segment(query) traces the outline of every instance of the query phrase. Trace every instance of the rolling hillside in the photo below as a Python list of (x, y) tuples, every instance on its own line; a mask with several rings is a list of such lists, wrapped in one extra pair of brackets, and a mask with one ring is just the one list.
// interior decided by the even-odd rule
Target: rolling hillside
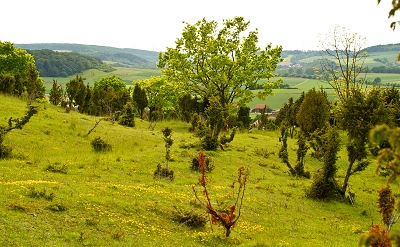
[[(199, 173), (190, 168), (192, 159), (199, 150), (196, 144), (198, 138), (188, 131), (189, 124), (175, 121), (164, 121), (157, 124), (154, 130), (149, 129), (147, 122), (136, 119), (136, 128), (129, 128), (106, 121), (101, 121), (91, 134), (86, 135), (99, 118), (84, 115), (45, 103), (39, 103), (38, 114), (33, 116), (23, 129), (15, 129), (5, 136), (3, 144), (12, 148), (12, 158), (0, 160), (0, 189), (2, 193), (0, 204), (0, 246), (211, 246), (328, 246), (341, 247), (356, 246), (361, 235), (371, 228), (371, 218), (376, 224), (381, 222), (376, 202), (378, 190), (387, 179), (374, 173), (375, 163), (371, 164), (367, 169), (351, 178), (351, 191), (356, 195), (354, 205), (346, 201), (319, 201), (306, 198), (305, 192), (313, 180), (293, 177), (278, 156), (281, 145), (279, 141), (280, 132), (251, 130), (238, 132), (225, 150), (207, 151), (206, 155), (211, 158), (215, 168), (210, 174), (212, 204), (222, 210), (227, 208), (235, 198), (231, 184), (237, 177), (238, 168), (243, 165), (250, 169), (241, 215), (229, 238), (223, 237), (223, 227), (209, 224), (205, 208), (196, 202), (192, 187), (197, 185)], [(175, 173), (174, 182), (154, 179), (153, 174), (157, 164), (165, 165), (165, 147), (161, 130), (166, 127), (173, 128), (170, 167)], [(26, 109), (26, 101), (17, 98), (0, 95), (0, 125), (7, 125), (9, 117), (22, 117)], [(113, 147), (111, 151), (99, 153), (93, 151), (90, 142), (99, 136)], [(345, 146), (338, 155), (337, 168), (337, 180), (342, 181), (347, 165)], [(308, 154), (305, 158), (305, 168), (313, 174), (322, 167), (322, 163)], [(191, 215), (198, 215), (206, 220), (206, 225), (197, 228), (180, 221)], [(296, 149), (288, 148), (290, 162), (296, 162)], [(296, 139), (288, 139), (288, 146), (295, 147)], [(399, 233), (400, 224), (395, 224), (391, 231)], [(394, 183), (392, 189), (398, 191), (399, 185)]]

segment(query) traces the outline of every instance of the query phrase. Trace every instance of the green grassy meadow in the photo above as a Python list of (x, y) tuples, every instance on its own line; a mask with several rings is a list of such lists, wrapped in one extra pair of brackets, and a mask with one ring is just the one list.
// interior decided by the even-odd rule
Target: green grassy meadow
[[(355, 204), (333, 201), (317, 201), (305, 198), (305, 190), (310, 186), (312, 179), (295, 178), (289, 175), (288, 170), (278, 157), (280, 147), (278, 131), (272, 132), (253, 130), (238, 133), (225, 150), (207, 151), (206, 155), (211, 158), (216, 168), (210, 173), (210, 192), (214, 205), (219, 208), (225, 208), (233, 202), (233, 192), (229, 185), (236, 179), (238, 167), (247, 166), (250, 172), (240, 219), (228, 239), (224, 237), (223, 228), (207, 223), (204, 228), (193, 229), (171, 219), (178, 212), (191, 212), (206, 215), (205, 210), (196, 203), (192, 188), (197, 183), (198, 173), (190, 170), (191, 160), (199, 150), (187, 147), (199, 140), (187, 131), (188, 124), (175, 121), (159, 122), (152, 131), (147, 122), (136, 119), (136, 127), (128, 128), (102, 120), (98, 126), (90, 135), (86, 135), (98, 118), (73, 112), (65, 113), (65, 109), (41, 102), (38, 112), (22, 130), (13, 130), (6, 135), (4, 144), (12, 148), (13, 158), (0, 160), (0, 246), (336, 246), (357, 246), (360, 235), (371, 229), (371, 222), (382, 223), (377, 208), (377, 192), (387, 179), (375, 174), (375, 160), (365, 171), (350, 178), (350, 190), (355, 193)], [(157, 165), (165, 162), (165, 149), (161, 131), (166, 126), (173, 128), (171, 153), (174, 160), (168, 166), (175, 171), (175, 180), (171, 182), (153, 180), (153, 173)], [(0, 95), (0, 125), (7, 125), (9, 117), (22, 117), (26, 109), (26, 102), (16, 98)], [(92, 151), (90, 143), (96, 137), (100, 137), (112, 145), (112, 152), (98, 153)], [(342, 183), (347, 163), (344, 147), (339, 154), (337, 180)], [(305, 168), (313, 174), (323, 165), (308, 154), (305, 159)], [(293, 165), (296, 160), (295, 140), (289, 139), (289, 155)], [(398, 196), (399, 186), (395, 182), (391, 188)], [(400, 232), (400, 224), (395, 224), (391, 232)], [(347, 141), (343, 135), (343, 144)]]

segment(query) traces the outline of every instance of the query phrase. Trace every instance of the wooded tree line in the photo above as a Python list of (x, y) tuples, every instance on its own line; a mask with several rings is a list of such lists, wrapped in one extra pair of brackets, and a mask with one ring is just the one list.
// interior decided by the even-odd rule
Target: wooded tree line
[(158, 53), (151, 51), (140, 50), (136, 49), (107, 47), (105, 46), (88, 45), (74, 44), (22, 44), (16, 46), (23, 48), (27, 50), (40, 50), (67, 51), (78, 54), (95, 58), (99, 58), (103, 61), (113, 61), (117, 64), (122, 67), (147, 68), (156, 68), (157, 58)]
[(105, 67), (101, 59), (93, 57), (83, 55), (71, 52), (58, 52), (50, 50), (28, 50), (26, 51), (34, 57), (37, 70), (39, 71), (41, 76), (48, 77), (66, 77), (77, 74), (89, 69), (101, 69)]

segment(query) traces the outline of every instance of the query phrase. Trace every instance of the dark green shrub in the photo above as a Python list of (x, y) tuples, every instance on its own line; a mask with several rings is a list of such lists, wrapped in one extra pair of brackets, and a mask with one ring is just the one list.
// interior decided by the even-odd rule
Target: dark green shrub
[(199, 228), (204, 227), (207, 221), (205, 217), (202, 215), (191, 211), (187, 212), (182, 212), (178, 211), (173, 214), (172, 219), (175, 222), (177, 222), (185, 225), (191, 228)]
[(325, 144), (326, 146), (321, 149), (325, 151), (324, 152), (323, 156), (324, 165), (322, 169), (314, 175), (313, 182), (310, 188), (306, 193), (308, 197), (315, 199), (325, 199), (340, 198), (340, 188), (335, 178), (337, 170), (336, 160), (340, 145), (339, 133), (333, 128), (329, 127), (326, 132), (322, 138), (326, 141), (320, 142)]
[(68, 170), (67, 172), (67, 166), (64, 164), (62, 165), (57, 162), (54, 164), (49, 164), (46, 168), (45, 170), (48, 171), (52, 172), (57, 173), (67, 174)]
[(269, 151), (265, 148), (266, 149), (262, 148), (255, 148), (254, 153), (255, 155), (264, 157), (265, 158), (269, 158), (270, 155), (275, 155), (275, 152), (273, 151)]
[(238, 111), (237, 116), (238, 127), (241, 128), (248, 129), (252, 120), (250, 116), (250, 108), (246, 106), (241, 106)]
[(33, 187), (30, 187), (27, 195), (32, 198), (42, 198), (51, 201), (53, 200), (55, 196), (54, 193), (47, 193), (46, 189), (44, 189), (41, 191), (37, 190)]
[(135, 110), (134, 105), (130, 102), (128, 102), (124, 107), (122, 114), (118, 119), (119, 119), (119, 124), (130, 127), (135, 127), (135, 118), (134, 120), (135, 114)]
[(55, 212), (63, 212), (68, 210), (68, 209), (65, 205), (57, 204), (54, 204), (47, 206), (45, 209)]
[(236, 133), (236, 128), (233, 128), (231, 133), (229, 137), (228, 137), (225, 135), (220, 136), (220, 141), (219, 141), (221, 145), (225, 145), (227, 143), (232, 142)]
[(154, 172), (154, 176), (153, 174), (154, 179), (159, 179), (166, 178), (173, 182), (174, 179), (174, 172), (173, 170), (169, 170), (166, 168), (162, 168), (160, 163), (159, 165), (158, 163), (156, 170)]
[(5, 145), (0, 142), (0, 159), (3, 159), (9, 157), (11, 155), (12, 149), (9, 147)]
[(218, 139), (218, 135), (213, 134), (213, 132), (210, 128), (209, 130), (206, 134), (201, 141), (201, 145), (203, 149), (208, 150), (216, 150), (219, 145)]
[(95, 139), (91, 141), (91, 145), (93, 150), (97, 152), (101, 152), (110, 151), (112, 150), (112, 146), (111, 145), (107, 143), (99, 137), (96, 137)]

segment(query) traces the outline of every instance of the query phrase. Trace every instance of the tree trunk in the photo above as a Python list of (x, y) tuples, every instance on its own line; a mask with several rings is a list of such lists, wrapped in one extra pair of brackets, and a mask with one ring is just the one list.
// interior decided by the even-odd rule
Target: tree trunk
[(353, 160), (349, 161), (349, 164), (346, 174), (342, 187), (342, 191), (341, 192), (343, 196), (344, 196), (347, 189), (349, 179), (351, 174), (351, 170), (353, 165), (355, 161), (355, 159), (351, 159)]
[(225, 230), (226, 230), (225, 232), (225, 236), (228, 237), (230, 236), (231, 230), (231, 226), (225, 226)]

